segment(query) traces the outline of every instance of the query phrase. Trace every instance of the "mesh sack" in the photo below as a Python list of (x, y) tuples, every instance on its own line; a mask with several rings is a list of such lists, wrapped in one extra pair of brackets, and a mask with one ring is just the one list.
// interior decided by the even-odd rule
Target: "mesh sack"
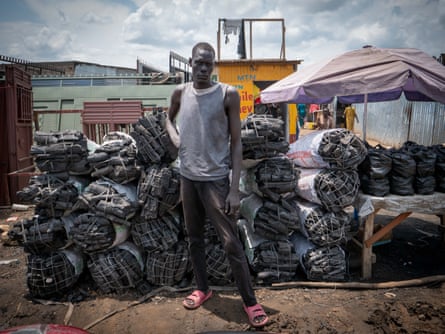
[(183, 232), (179, 216), (175, 217), (171, 214), (167, 213), (156, 219), (147, 220), (140, 218), (134, 223), (131, 229), (131, 233), (134, 243), (142, 249), (148, 252), (162, 251), (166, 251), (172, 248), (178, 242), (180, 233)]
[(171, 167), (154, 165), (146, 169), (139, 181), (137, 192), (139, 201), (142, 207), (140, 215), (146, 219), (153, 219), (163, 215), (166, 211), (174, 208), (179, 201), (180, 194), (179, 189), (180, 182), (179, 179), (179, 172), (177, 168)]
[(35, 213), (42, 216), (47, 217), (52, 217), (59, 218), (63, 216), (66, 212), (71, 211), (75, 204), (78, 198), (79, 190), (75, 183), (68, 180), (62, 185), (56, 188), (44, 188), (40, 196), (39, 196), (34, 200), (38, 200), (35, 209)]
[(265, 114), (261, 115), (251, 114), (242, 122), (241, 137), (243, 156), (244, 159), (259, 159), (273, 157), (287, 152), (289, 148), (289, 143), (285, 140), (284, 127), (284, 123), (281, 119)]
[(254, 225), (255, 233), (270, 240), (286, 240), (291, 231), (299, 229), (299, 220), (294, 207), (286, 199), (282, 199), (277, 203), (265, 199), (261, 207), (256, 212), (253, 225)]
[(208, 278), (210, 282), (218, 285), (222, 285), (233, 282), (232, 272), (230, 264), (228, 260), (225, 252), (221, 244), (211, 244), (209, 242), (206, 246), (206, 258)]
[(36, 215), (30, 219), (24, 219), (14, 224), (12, 229), (8, 232), (8, 236), (13, 240), (17, 241), (24, 247), (24, 251), (33, 254), (37, 254), (50, 253), (68, 245), (68, 238), (67, 233), (63, 219), (56, 218), (46, 219)]
[(142, 283), (143, 279), (144, 262), (141, 253), (134, 244), (126, 242), (122, 244), (100, 253), (90, 254), (87, 264), (91, 276), (101, 291), (105, 293), (124, 293), (133, 288), (137, 288)]
[(365, 159), (367, 152), (365, 144), (353, 133), (346, 129), (326, 129), (312, 132), (300, 138), (291, 144), (287, 156), (298, 166), (308, 168), (338, 168), (342, 169), (355, 168)]
[(103, 144), (95, 148), (94, 152), (88, 156), (88, 160), (93, 170), (91, 176), (95, 178), (105, 177), (121, 184), (125, 184), (138, 179), (139, 178), (141, 169), (136, 158), (137, 150), (135, 140), (129, 135), (122, 132), (114, 131), (106, 134), (103, 139)]
[(348, 213), (342, 210), (336, 212), (328, 211), (321, 206), (312, 203), (297, 201), (295, 202), (301, 225), (300, 231), (313, 243), (318, 246), (326, 246), (344, 244), (351, 238), (352, 225), (351, 224), (352, 220)]
[(136, 215), (139, 210), (139, 205), (137, 199), (137, 188), (132, 184), (119, 184), (111, 180), (105, 179), (101, 179), (91, 183), (88, 186), (78, 197), (78, 199), (73, 209), (88, 211), (107, 218), (114, 223), (131, 226), (132, 222), (132, 218)]
[(172, 286), (180, 282), (190, 270), (190, 262), (187, 244), (183, 241), (179, 241), (175, 248), (162, 252), (153, 252), (148, 254), (145, 265), (145, 270), (146, 280), (154, 285), (165, 286)]
[(39, 255), (33, 254), (28, 256), (27, 271), (26, 278), (29, 291), (32, 296), (42, 298), (56, 297), (61, 296), (72, 288), (78, 280), (84, 269), (84, 259), (80, 253), (70, 250), (65, 250), (52, 253), (48, 255)]
[(36, 131), (34, 135), (34, 141), (37, 143), (31, 147), (30, 153), (34, 158), (34, 162), (40, 171), (54, 173), (66, 171), (67, 172), (77, 174), (88, 174), (91, 170), (86, 160), (88, 154), (87, 139), (80, 131), (74, 130), (65, 130), (65, 131), (45, 133), (47, 132)]
[(298, 175), (298, 171), (294, 168), (291, 160), (284, 156), (279, 157), (269, 158), (260, 162), (255, 168), (255, 177), (259, 190), (266, 195), (270, 192), (278, 194), (286, 193), (295, 191), (297, 185)]
[(289, 241), (284, 240), (282, 241), (267, 241), (262, 243), (255, 247), (253, 260), (252, 263), (252, 268), (262, 280), (270, 282), (277, 282), (288, 281), (294, 278), (299, 264), (299, 260), (295, 253), (293, 246)]
[(138, 150), (137, 157), (140, 162), (146, 166), (153, 164), (164, 163), (172, 163), (177, 157), (177, 149), (172, 142), (165, 128), (166, 112), (154, 112), (153, 114), (147, 115), (139, 119), (136, 123), (132, 124), (133, 130), (130, 134), (135, 140)]
[(74, 221), (73, 225), (68, 233), (73, 242), (85, 252), (88, 253), (96, 252), (104, 250), (112, 246), (116, 237), (116, 232), (114, 226), (107, 218), (91, 213), (82, 213)]
[(323, 206), (329, 211), (340, 211), (344, 208), (354, 203), (360, 186), (360, 182), (357, 170), (327, 169), (300, 169), (300, 176), (298, 184), (297, 194), (306, 200)]
[(301, 266), (309, 280), (318, 281), (345, 281), (348, 277), (348, 270), (345, 252), (339, 245), (325, 246), (317, 246), (310, 241), (301, 233), (298, 232), (291, 234), (290, 241), (294, 246), (296, 254), (299, 259)]
[(335, 167), (347, 169), (356, 167), (365, 159), (367, 152), (366, 147), (362, 141), (355, 134), (348, 130), (338, 128), (340, 129), (332, 129), (325, 132), (319, 145), (318, 152), (324, 161), (328, 162), (331, 167)]
[(64, 181), (50, 174), (45, 173), (43, 174), (31, 176), (28, 182), (28, 185), (21, 189), (17, 193), (18, 200), (22, 203), (32, 203), (36, 204), (40, 202), (45, 195), (45, 194), (50, 193), (56, 189), (64, 185)]

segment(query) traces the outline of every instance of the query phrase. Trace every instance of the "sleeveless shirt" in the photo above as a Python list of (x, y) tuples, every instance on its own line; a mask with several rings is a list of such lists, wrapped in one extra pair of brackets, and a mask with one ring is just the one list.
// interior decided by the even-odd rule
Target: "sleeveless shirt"
[(179, 154), (180, 174), (185, 177), (193, 181), (208, 181), (217, 180), (226, 177), (229, 173), (230, 151), (230, 135), (228, 118), (224, 106), (224, 101), (228, 85), (220, 83), (217, 83), (206, 89), (195, 89), (192, 82), (184, 84), (181, 96), (181, 100), (178, 118), (178, 125), (180, 141)]

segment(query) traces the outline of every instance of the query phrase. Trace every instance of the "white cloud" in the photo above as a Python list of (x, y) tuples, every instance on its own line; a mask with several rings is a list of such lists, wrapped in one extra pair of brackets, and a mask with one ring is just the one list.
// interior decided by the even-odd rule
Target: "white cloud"
[[(445, 51), (445, 0), (420, 0), (416, 1), (396, 0), (375, 1), (359, 0), (320, 0), (316, 1), (296, 0), (243, 0), (212, 1), (208, 0), (172, 0), (168, 1), (142, 0), (122, 0), (116, 1), (94, 0), (26, 0), (34, 15), (31, 19), (24, 17), (15, 22), (0, 22), (0, 42), (2, 54), (34, 60), (77, 60), (118, 66), (135, 67), (136, 59), (140, 58), (164, 70), (168, 70), (168, 53), (172, 51), (188, 57), (195, 42), (205, 40), (217, 46), (218, 19), (265, 18), (285, 18), (286, 59), (303, 59), (305, 65), (368, 44), (383, 47), (414, 47), (436, 56)], [(253, 26), (253, 57), (258, 58), (275, 58), (280, 55), (281, 37), (280, 24), (255, 22)], [(221, 57), (226, 58), (236, 58), (237, 36), (230, 36), (230, 42), (226, 45), (221, 35)], [(0, 12), (4, 12), (8, 2), (0, 0)], [(246, 35), (248, 39), (249, 29), (247, 24)]]

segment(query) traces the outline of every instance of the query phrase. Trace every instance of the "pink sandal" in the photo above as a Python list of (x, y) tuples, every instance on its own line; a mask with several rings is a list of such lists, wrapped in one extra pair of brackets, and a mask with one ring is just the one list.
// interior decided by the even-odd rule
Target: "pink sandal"
[(203, 292), (199, 290), (195, 290), (188, 296), (184, 299), (183, 304), (184, 307), (191, 310), (195, 309), (199, 307), (206, 301), (211, 298), (213, 293), (212, 290), (209, 290), (206, 295), (204, 292)]
[(260, 304), (258, 304), (248, 307), (245, 305), (243, 305), (244, 309), (248, 316), (250, 324), (254, 327), (262, 327), (267, 324), (268, 320), (269, 320), (264, 310)]

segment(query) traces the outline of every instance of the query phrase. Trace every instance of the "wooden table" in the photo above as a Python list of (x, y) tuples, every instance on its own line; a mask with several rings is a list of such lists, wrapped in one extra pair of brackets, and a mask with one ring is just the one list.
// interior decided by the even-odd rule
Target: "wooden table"
[[(391, 194), (383, 197), (372, 196), (361, 193), (358, 194), (357, 199), (354, 205), (359, 217), (365, 217), (363, 238), (361, 243), (362, 245), (362, 279), (368, 279), (372, 277), (372, 245), (402, 222), (413, 212), (418, 213), (434, 215), (439, 216), (441, 225), (445, 227), (445, 193), (439, 193), (437, 192), (431, 195), (400, 196)], [(392, 221), (374, 233), (374, 219), (380, 209), (384, 209), (399, 214)], [(444, 240), (444, 234), (442, 234), (442, 240)]]

